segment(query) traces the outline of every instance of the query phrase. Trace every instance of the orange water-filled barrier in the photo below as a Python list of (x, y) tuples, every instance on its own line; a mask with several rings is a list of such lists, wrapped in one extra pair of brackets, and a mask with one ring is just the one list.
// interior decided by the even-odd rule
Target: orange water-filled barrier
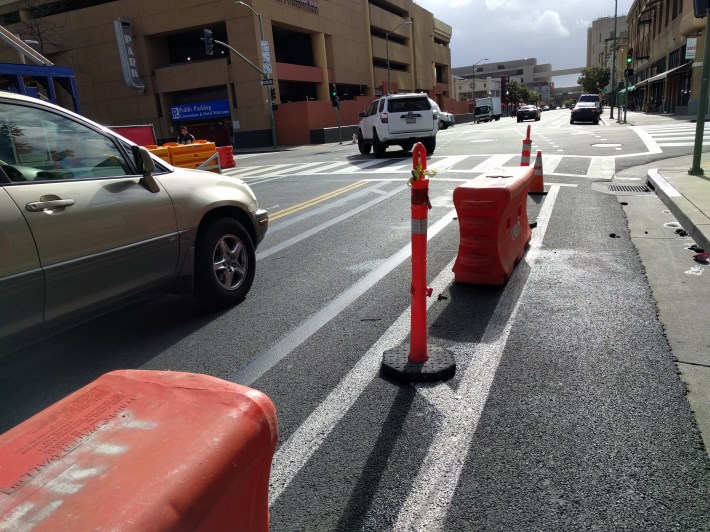
[(269, 531), (268, 486), (271, 463), (277, 440), (277, 422), (273, 402), (259, 391), (208, 376), (188, 373), (122, 370), (108, 373), (0, 436), (0, 530), (65, 531), (90, 530), (152, 531), (183, 530), (219, 531), (230, 530)]
[(512, 273), (514, 266), (522, 257), (531, 238), (531, 231), (527, 215), (527, 197), (534, 171), (533, 167), (507, 167), (492, 171), (455, 188), (453, 197), (460, 228), (460, 246), (453, 270), (456, 283), (499, 285), (504, 284)]
[(217, 147), (217, 151), (219, 155), (219, 160), (222, 168), (232, 168), (236, 167), (236, 162), (234, 156), (233, 150), (233, 146), (227, 146)]

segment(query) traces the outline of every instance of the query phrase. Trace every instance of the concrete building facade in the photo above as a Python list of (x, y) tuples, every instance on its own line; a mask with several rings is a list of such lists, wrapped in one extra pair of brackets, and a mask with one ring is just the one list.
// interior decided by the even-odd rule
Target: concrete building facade
[(638, 110), (686, 115), (698, 114), (705, 33), (705, 18), (695, 18), (693, 0), (634, 0), (627, 16), (628, 26), (628, 47), (617, 49), (618, 60), (625, 68), (627, 54), (631, 54), (632, 62), (628, 64), (634, 71), (627, 79), (627, 87), (624, 92), (628, 104)]
[[(314, 132), (358, 122), (358, 113), (367, 108), (373, 97), (388, 92), (425, 91), (444, 108), (451, 107), (450, 27), (410, 0), (245, 0), (174, 0), (165, 3), (140, 0), (0, 0), (0, 24), (25, 38), (40, 41), (41, 51), (55, 63), (72, 67), (75, 72), (83, 114), (106, 125), (152, 124), (160, 141), (176, 138), (178, 125), (185, 123), (197, 137), (243, 147), (268, 146), (275, 132), (279, 145), (313, 142)], [(206, 55), (203, 29), (211, 29), (213, 38), (234, 49), (215, 43), (213, 55)], [(0, 61), (17, 62), (17, 57), (4, 50)], [(331, 91), (334, 87), (341, 107), (331, 106)], [(274, 85), (264, 85), (262, 70)], [(270, 103), (273, 88), (274, 108)]]
[(484, 63), (473, 66), (452, 68), (452, 73), (454, 77), (455, 98), (460, 101), (472, 101), (472, 96), (471, 78), (475, 79), (475, 98), (490, 96), (500, 96), (501, 77), (507, 76), (509, 80), (525, 86), (539, 94), (542, 101), (549, 101), (551, 97), (552, 79), (552, 66), (548, 64), (538, 65), (535, 58)]
[[(612, 54), (614, 47), (614, 29), (615, 31), (614, 17), (605, 17), (594, 20), (587, 30), (587, 48), (586, 67), (612, 67)], [(617, 46), (618, 44), (619, 36), (627, 31), (626, 15), (616, 16), (616, 24)]]

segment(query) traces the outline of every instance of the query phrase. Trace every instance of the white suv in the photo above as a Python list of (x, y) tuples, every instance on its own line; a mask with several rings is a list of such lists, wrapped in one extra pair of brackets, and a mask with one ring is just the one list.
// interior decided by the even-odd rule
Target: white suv
[(426, 94), (420, 93), (408, 93), (383, 96), (373, 102), (366, 112), (360, 113), (361, 119), (357, 135), (359, 152), (365, 155), (373, 149), (375, 157), (379, 158), (383, 156), (387, 147), (391, 145), (398, 145), (404, 150), (411, 150), (415, 142), (422, 142), (428, 155), (434, 152), (436, 145), (436, 138), (439, 122), (438, 111)]

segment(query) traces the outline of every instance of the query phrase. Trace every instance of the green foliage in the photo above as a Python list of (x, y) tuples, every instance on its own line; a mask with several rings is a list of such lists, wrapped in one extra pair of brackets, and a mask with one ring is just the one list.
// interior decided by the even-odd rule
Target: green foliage
[(523, 103), (538, 103), (540, 99), (539, 95), (534, 91), (531, 92), (527, 86), (519, 84), (515, 81), (510, 81), (507, 86), (508, 96), (508, 102), (517, 105)]
[(577, 81), (578, 84), (582, 86), (584, 92), (598, 94), (608, 85), (611, 77), (611, 70), (607, 67), (588, 67), (583, 69), (580, 76)]

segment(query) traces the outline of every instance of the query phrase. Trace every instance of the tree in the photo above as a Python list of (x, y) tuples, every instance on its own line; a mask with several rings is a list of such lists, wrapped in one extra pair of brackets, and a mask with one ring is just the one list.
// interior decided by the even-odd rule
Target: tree
[(57, 25), (52, 16), (63, 11), (65, 7), (65, 1), (47, 3), (40, 0), (24, 0), (21, 6), (21, 25), (25, 27), (21, 34), (21, 38), (35, 42), (34, 48), (45, 56), (57, 52), (63, 48), (65, 28)]
[(582, 69), (581, 74), (577, 81), (578, 84), (581, 85), (585, 93), (591, 93), (598, 94), (608, 85), (611, 77), (611, 73), (609, 67), (589, 67)]
[(508, 103), (512, 103), (516, 105), (520, 104), (522, 102), (528, 102), (530, 99), (530, 93), (526, 85), (522, 85), (515, 81), (509, 81), (506, 87), (508, 94)]

